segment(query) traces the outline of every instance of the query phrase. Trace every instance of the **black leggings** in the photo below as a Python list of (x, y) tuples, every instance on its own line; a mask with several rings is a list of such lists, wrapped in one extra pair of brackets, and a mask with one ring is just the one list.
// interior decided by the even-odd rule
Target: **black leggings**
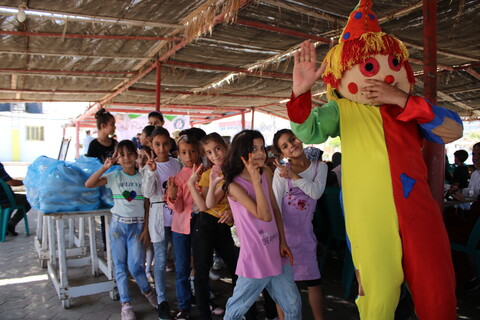
[(199, 212), (194, 228), (191, 233), (192, 237), (192, 250), (194, 259), (195, 275), (195, 288), (197, 305), (202, 319), (211, 319), (211, 314), (209, 304), (209, 272), (213, 262), (213, 251), (216, 250), (225, 263), (232, 278), (234, 287), (237, 277), (235, 274), (237, 259), (234, 249), (234, 243), (231, 236), (230, 227), (223, 223), (218, 223), (219, 219), (205, 212)]

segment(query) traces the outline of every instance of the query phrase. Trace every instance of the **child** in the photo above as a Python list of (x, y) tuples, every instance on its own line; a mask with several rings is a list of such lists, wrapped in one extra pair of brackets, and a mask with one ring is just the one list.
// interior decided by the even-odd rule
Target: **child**
[[(150, 125), (158, 127), (163, 127), (165, 123), (165, 120), (162, 113), (158, 111), (153, 111), (148, 114), (148, 121), (149, 125)], [(170, 155), (176, 159), (178, 155), (178, 151), (176, 141), (172, 138), (170, 138), (171, 146), (170, 151)]]
[(454, 153), (454, 161), (456, 166), (458, 166), (454, 169), (453, 176), (453, 183), (451, 183), (461, 189), (468, 187), (468, 182), (470, 177), (469, 173), (468, 168), (465, 164), (465, 162), (468, 158), (468, 152), (462, 149), (458, 150)]
[[(114, 135), (116, 129), (115, 124), (115, 119), (113, 115), (103, 108), (96, 112), (95, 116), (98, 133), (98, 137), (90, 142), (86, 157), (95, 157), (99, 159), (103, 164), (107, 158), (111, 158), (114, 152), (117, 142), (115, 139), (109, 137)], [(100, 219), (101, 223), (101, 234), (103, 245), (104, 250), (106, 250), (105, 217), (101, 215)]]
[(163, 187), (169, 177), (175, 176), (180, 170), (180, 165), (177, 160), (169, 157), (170, 143), (170, 136), (168, 130), (162, 127), (158, 127), (153, 130), (151, 137), (152, 146), (157, 158), (155, 158), (153, 152), (147, 154), (148, 160), (143, 173), (144, 175), (142, 189), (144, 195), (150, 199), (150, 208), (149, 213), (146, 217), (146, 227), (142, 234), (142, 238), (149, 238), (153, 244), (154, 250), (154, 278), (158, 301), (158, 318), (161, 320), (170, 319), (170, 309), (166, 297), (166, 274), (167, 244), (164, 227), (165, 223), (164, 211), (165, 207), (164, 198), (165, 188)]
[(142, 147), (147, 147), (152, 148), (152, 139), (151, 135), (155, 128), (155, 126), (149, 125), (144, 127), (140, 136), (140, 144)]
[[(149, 236), (143, 234), (143, 231), (141, 239), (145, 246), (145, 271), (147, 278), (150, 283), (154, 283), (153, 277), (151, 273), (151, 268), (153, 260), (153, 249), (150, 240)], [(145, 146), (141, 149), (138, 149), (137, 153), (138, 153), (137, 163), (136, 165), (139, 172), (147, 164), (148, 158), (152, 151), (149, 147)], [(148, 225), (148, 211), (146, 211), (145, 218), (144, 229), (146, 229)], [(145, 201), (148, 208), (150, 207), (150, 203), (147, 197)], [(135, 143), (136, 142), (132, 140)]]
[[(118, 144), (113, 157), (106, 160), (103, 166), (86, 181), (85, 186), (89, 188), (95, 188), (105, 185), (112, 190), (114, 201), (110, 231), (110, 239), (115, 270), (115, 275), (122, 306), (121, 320), (134, 320), (135, 318), (128, 289), (127, 269), (132, 275), (143, 293), (153, 307), (157, 307), (157, 298), (146, 277), (143, 265), (143, 250), (140, 240), (140, 236), (143, 226), (145, 210), (144, 201), (141, 188), (142, 184), (142, 177), (135, 167), (137, 152), (134, 143), (130, 140), (123, 140)], [(117, 160), (123, 169), (102, 176)]]
[(258, 297), (264, 287), (285, 313), (286, 319), (301, 319), (301, 299), (293, 278), (292, 270), (289, 264), (282, 261), (282, 257), (288, 257), (293, 265), (293, 257), (286, 242), (280, 211), (275, 201), (271, 185), (272, 177), (262, 172), (262, 168), (265, 164), (266, 156), (264, 138), (260, 132), (252, 130), (243, 130), (234, 137), (227, 159), (222, 168), (225, 180), (224, 188), (228, 193), (228, 198), (235, 222), (241, 246), (236, 271), (238, 278), (232, 297), (228, 300), (224, 319), (241, 319)]
[(98, 133), (98, 137), (90, 142), (86, 156), (91, 157), (95, 157), (99, 159), (103, 164), (106, 159), (112, 157), (117, 143), (114, 139), (110, 138), (114, 133), (116, 128), (115, 125), (115, 119), (113, 115), (103, 108), (96, 112), (95, 116)]
[(178, 144), (179, 156), (184, 165), (181, 171), (174, 177), (168, 178), (167, 191), (167, 202), (169, 207), (173, 210), (172, 229), (172, 235), (174, 255), (176, 270), (176, 289), (179, 311), (176, 317), (179, 320), (188, 320), (190, 315), (191, 303), (191, 290), (189, 278), (190, 272), (191, 250), (191, 231), (195, 224), (198, 208), (193, 202), (192, 197), (186, 183), (192, 174), (192, 169), (194, 165), (199, 165), (199, 145), (198, 140), (188, 135), (184, 135), (179, 138)]
[(273, 140), (274, 147), (284, 157), (288, 158), (289, 162), (284, 166), (276, 162), (277, 167), (275, 171), (272, 186), (278, 206), (281, 208), (287, 242), (295, 259), (295, 263), (292, 267), (295, 281), (304, 282), (308, 288), (308, 293), (310, 305), (315, 320), (323, 320), (322, 301), (322, 294), (320, 284), (320, 274), (316, 255), (317, 249), (317, 242), (312, 223), (317, 201), (321, 196), (325, 188), (328, 169), (326, 163), (319, 161), (312, 162), (308, 160), (301, 141), (294, 135), (290, 129), (282, 129), (275, 133)]
[[(233, 277), (235, 275), (236, 259), (233, 242), (230, 231), (233, 220), (229, 205), (222, 188), (209, 188), (211, 178), (223, 180), (219, 169), (227, 153), (227, 145), (221, 136), (217, 133), (211, 133), (203, 138), (201, 142), (205, 154), (210, 162), (214, 164), (214, 169), (209, 169), (200, 175), (203, 165), (193, 167), (193, 172), (188, 181), (187, 185), (193, 199), (200, 210), (192, 236), (195, 276), (195, 292), (197, 305), (200, 311), (201, 319), (212, 319), (212, 314), (219, 315), (223, 313), (222, 309), (209, 304), (209, 290), (208, 286), (209, 276), (209, 271), (213, 263), (212, 258), (214, 248), (220, 254)], [(206, 203), (207, 192), (212, 196), (211, 203)], [(199, 193), (196, 185), (202, 189)]]

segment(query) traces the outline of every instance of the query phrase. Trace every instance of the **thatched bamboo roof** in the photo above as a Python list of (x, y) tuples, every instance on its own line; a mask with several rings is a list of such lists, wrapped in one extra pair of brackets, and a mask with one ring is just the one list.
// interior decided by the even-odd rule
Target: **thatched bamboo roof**
[[(160, 107), (163, 113), (184, 114), (188, 112), (197, 124), (252, 109), (286, 118), (285, 101), (291, 93), (292, 54), (306, 38), (318, 43), (317, 53), (320, 60), (339, 36), (357, 0), (259, 0), (255, 1), (241, 0), (105, 0), (101, 1), (85, 0), (56, 1), (48, 0), (1, 0), (0, 8), (0, 102), (67, 101), (92, 101), (92, 107), (82, 119), (81, 125), (91, 125), (92, 114), (101, 104), (114, 111), (143, 113), (154, 110), (156, 102), (156, 77), (161, 76)], [(438, 34), (438, 104), (470, 118), (478, 118), (480, 114), (480, 2), (476, 0), (438, 0), (437, 4)], [(376, 0), (373, 9), (379, 18), (383, 31), (394, 34), (406, 44), (410, 52), (412, 65), (417, 75), (416, 94), (423, 94), (423, 35), (422, 0), (383, 1)], [(323, 83), (319, 82), (314, 86), (315, 100), (320, 106), (325, 100)], [(26, 20), (22, 23), (16, 18), (16, 9), (26, 3)], [(156, 72), (157, 63), (161, 63), (160, 74)]]

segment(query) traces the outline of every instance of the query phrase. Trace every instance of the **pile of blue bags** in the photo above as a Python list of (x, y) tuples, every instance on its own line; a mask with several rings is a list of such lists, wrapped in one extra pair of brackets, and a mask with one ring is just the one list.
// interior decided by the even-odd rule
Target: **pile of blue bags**
[[(74, 211), (89, 211), (101, 208), (108, 208), (113, 206), (113, 199), (111, 190), (104, 187), (88, 189), (84, 185), (87, 179), (102, 166), (101, 162), (95, 158), (82, 156), (75, 162), (69, 162), (52, 159), (44, 156), (40, 156), (29, 167), (24, 182), (27, 193), (27, 198), (32, 207), (45, 213), (65, 212)], [(121, 166), (114, 166), (106, 173), (121, 169)]]

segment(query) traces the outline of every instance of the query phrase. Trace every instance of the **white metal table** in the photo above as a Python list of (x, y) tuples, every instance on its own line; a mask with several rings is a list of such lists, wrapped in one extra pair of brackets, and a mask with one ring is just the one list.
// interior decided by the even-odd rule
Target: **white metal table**
[[(111, 299), (118, 300), (118, 294), (114, 274), (109, 237), (108, 238), (111, 212), (107, 209), (91, 211), (66, 212), (43, 214), (38, 218), (44, 222), (39, 227), (41, 238), (36, 240), (37, 253), (41, 261), (46, 261), (49, 276), (64, 307), (69, 309), (72, 298), (109, 291)], [(69, 285), (67, 269), (91, 265), (92, 275), (99, 276), (101, 272), (107, 277), (107, 281), (101, 281), (89, 284), (74, 286)], [(105, 216), (106, 242), (106, 260), (97, 255), (96, 232), (96, 217)], [(85, 219), (88, 224), (89, 245), (85, 246)], [(75, 221), (78, 221), (78, 236), (75, 232)], [(66, 234), (65, 230), (65, 223), (67, 219), (69, 228)], [(45, 249), (48, 255), (45, 259)], [(45, 239), (45, 230), (47, 234), (47, 239)]]

